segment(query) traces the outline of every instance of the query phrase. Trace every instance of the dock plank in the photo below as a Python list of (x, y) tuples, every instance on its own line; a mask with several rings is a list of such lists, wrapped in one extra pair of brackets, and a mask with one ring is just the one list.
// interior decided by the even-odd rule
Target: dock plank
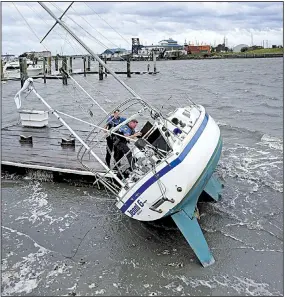
[[(22, 164), (39, 165), (74, 170), (85, 170), (77, 158), (77, 155), (81, 145), (76, 139), (75, 147), (61, 146), (61, 139), (69, 137), (70, 133), (66, 128), (62, 127), (57, 129), (49, 127), (41, 128), (22, 127), (21, 125), (16, 125), (2, 129), (2, 161), (11, 162), (17, 162)], [(99, 172), (103, 172), (105, 171), (102, 165), (93, 158), (89, 159), (87, 155), (84, 158), (84, 164)], [(106, 149), (104, 140), (102, 141), (98, 147), (94, 148), (94, 152), (104, 161)], [(20, 135), (31, 136), (33, 137), (33, 143), (31, 144), (20, 142)], [(90, 131), (84, 130), (80, 130), (82, 138), (86, 137)]]

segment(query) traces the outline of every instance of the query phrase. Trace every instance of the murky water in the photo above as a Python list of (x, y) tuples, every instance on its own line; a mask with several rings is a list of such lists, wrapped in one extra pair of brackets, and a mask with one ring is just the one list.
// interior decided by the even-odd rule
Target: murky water
[[(170, 218), (152, 223), (140, 223), (125, 216), (115, 208), (113, 198), (104, 191), (88, 187), (52, 183), (47, 175), (43, 176), (27, 175), (24, 179), (16, 176), (2, 175), (2, 295), (203, 295), (223, 296), (242, 295), (283, 295), (283, 75), (282, 58), (269, 59), (251, 59), (208, 61), (176, 61), (158, 62), (157, 67), (160, 73), (156, 75), (133, 75), (130, 79), (123, 77), (125, 81), (152, 104), (167, 111), (187, 102), (187, 98), (204, 105), (211, 116), (219, 123), (224, 143), (222, 156), (216, 173), (226, 181), (222, 201), (215, 204), (202, 202), (199, 207), (201, 215), (200, 223), (216, 261), (214, 265), (203, 269), (192, 251)], [(39, 80), (35, 84), (39, 93), (54, 107), (74, 115), (83, 114), (77, 106), (86, 99), (71, 83), (64, 87), (60, 81), (51, 80), (45, 85)], [(99, 83), (97, 75), (88, 75), (85, 80), (83, 76), (74, 76), (107, 109), (131, 96), (110, 76)], [(16, 123), (18, 119), (13, 98), (19, 88), (20, 82), (8, 82), (2, 86), (2, 126)], [(44, 108), (33, 96), (24, 100), (24, 107)], [(136, 62), (131, 65), (133, 70), (146, 71), (147, 62)], [(126, 69), (125, 63), (112, 62), (114, 69)], [(100, 113), (88, 103), (83, 106), (92, 109), (99, 119)], [(49, 124), (55, 126), (59, 123), (52, 119)]]

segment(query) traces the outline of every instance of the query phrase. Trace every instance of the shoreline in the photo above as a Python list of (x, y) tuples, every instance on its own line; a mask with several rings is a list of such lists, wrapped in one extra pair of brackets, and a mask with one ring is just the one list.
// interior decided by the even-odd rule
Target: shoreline
[[(232, 54), (228, 55), (206, 56), (182, 56), (170, 59), (157, 59), (157, 61), (165, 61), (174, 60), (172, 61), (179, 60), (212, 60), (231, 59), (244, 59), (269, 58), (282, 58), (284, 57), (283, 53), (273, 54), (268, 54), (270, 53), (266, 54), (254, 54), (236, 55)], [(135, 61), (149, 61), (147, 60), (132, 60)]]
[(267, 53), (263, 54), (228, 54), (224, 55), (208, 56), (203, 57), (203, 56), (196, 57), (194, 56), (186, 56), (178, 57), (177, 60), (181, 60), (206, 59), (204, 60), (211, 59), (209, 60), (215, 59), (213, 60), (220, 59), (239, 59), (258, 58), (279, 58), (284, 56), (283, 53)]

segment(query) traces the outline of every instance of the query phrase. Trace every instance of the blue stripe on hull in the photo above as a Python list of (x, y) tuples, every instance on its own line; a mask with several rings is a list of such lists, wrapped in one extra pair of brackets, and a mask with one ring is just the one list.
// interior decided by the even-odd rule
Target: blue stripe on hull
[(202, 123), (190, 141), (179, 156), (168, 165), (162, 169), (154, 176), (153, 176), (148, 180), (123, 204), (123, 206), (119, 209), (123, 212), (125, 212), (144, 192), (146, 190), (160, 178), (163, 176), (182, 162), (194, 146), (204, 130), (208, 122), (209, 117), (208, 113), (207, 115), (206, 113)]

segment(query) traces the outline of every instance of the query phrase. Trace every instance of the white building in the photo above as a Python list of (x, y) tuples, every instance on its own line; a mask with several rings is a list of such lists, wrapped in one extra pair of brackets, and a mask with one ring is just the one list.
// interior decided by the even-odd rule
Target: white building
[(241, 49), (244, 47), (250, 47), (248, 45), (244, 44), (240, 44), (234, 47), (233, 48), (233, 52), (241, 52)]

